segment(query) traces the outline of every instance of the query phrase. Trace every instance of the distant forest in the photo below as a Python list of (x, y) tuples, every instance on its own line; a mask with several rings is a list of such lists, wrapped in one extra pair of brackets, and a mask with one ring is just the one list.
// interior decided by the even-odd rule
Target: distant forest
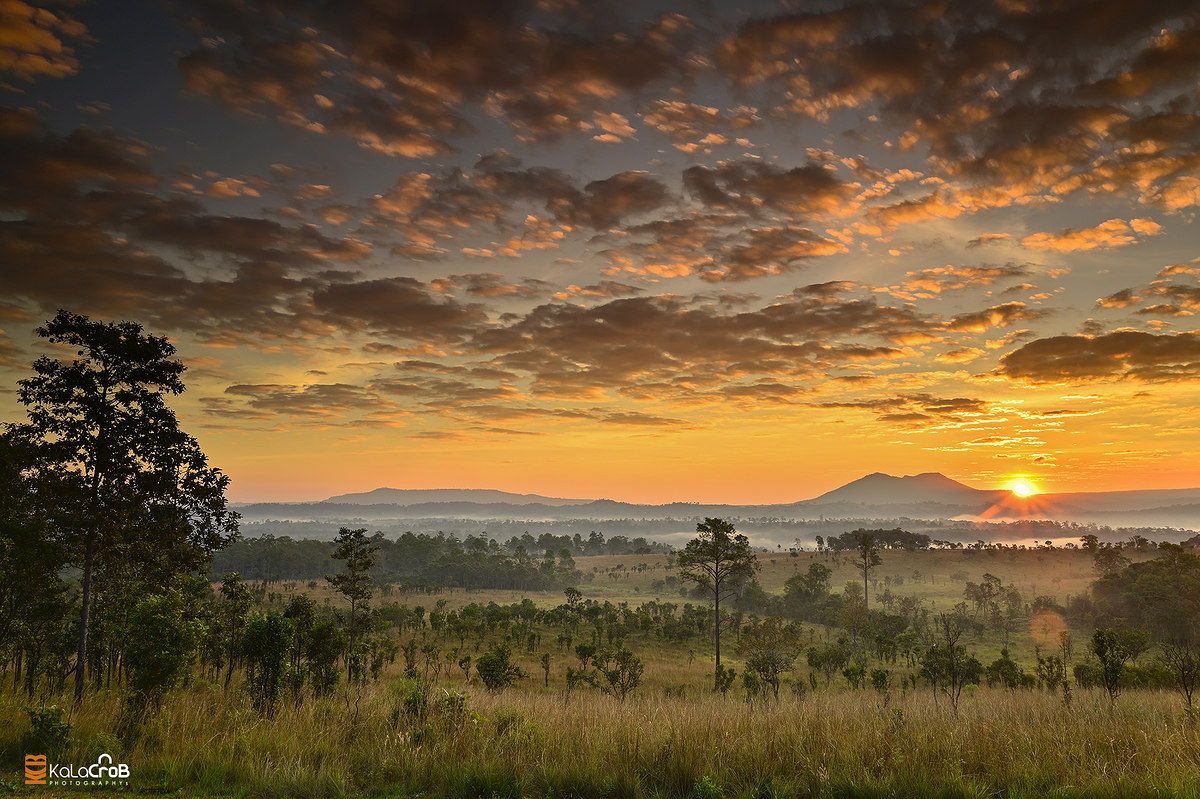
[[(700, 518), (539, 520), (426, 518), (418, 519), (360, 519), (289, 521), (279, 520), (241, 521), (240, 528), (244, 538), (269, 536), (332, 541), (341, 526), (365, 527), (393, 538), (408, 532), (458, 537), (480, 536), (504, 542), (520, 537), (529, 553), (568, 547), (574, 556), (594, 554), (639, 554), (639, 548), (649, 547), (648, 552), (664, 552), (670, 549), (646, 540), (653, 537), (679, 535), (686, 541)], [(928, 535), (934, 540), (962, 543), (1063, 539), (1078, 539), (1085, 535), (1096, 535), (1101, 541), (1118, 542), (1140, 536), (1150, 540), (1180, 542), (1195, 531), (1160, 527), (1113, 527), (1095, 524), (1044, 520), (977, 523), (947, 520), (922, 520), (909, 518), (797, 520), (773, 517), (734, 518), (737, 528), (764, 546), (788, 548), (796, 544), (811, 548), (817, 536), (835, 536), (856, 528), (899, 528)], [(587, 543), (598, 526), (628, 549), (622, 551), (589, 549), (575, 544), (577, 538)], [(550, 536), (557, 542), (546, 547), (538, 543)]]
[[(587, 536), (542, 534), (537, 539), (527, 532), (502, 544), (486, 535), (469, 535), (461, 539), (454, 535), (405, 532), (392, 540), (378, 532), (370, 540), (379, 549), (371, 576), (412, 588), (444, 586), (478, 589), (555, 590), (578, 584), (584, 576), (575, 568), (574, 555), (618, 555), (670, 553), (670, 546), (620, 535), (606, 537), (592, 530)], [(325, 578), (334, 546), (333, 542), (267, 535), (242, 539), (215, 553), (211, 569), (216, 576), (236, 572), (246, 579), (272, 581), (284, 579), (312, 580)]]
[[(574, 556), (664, 554), (675, 551), (671, 545), (618, 534), (609, 536), (593, 530), (586, 535), (542, 533), (535, 537), (527, 530), (502, 542), (484, 532), (459, 538), (456, 534), (404, 532), (395, 536), (376, 531), (370, 540), (380, 550), (370, 574), (379, 581), (398, 584), (404, 590), (424, 590), (445, 587), (476, 589), (552, 590), (574, 586), (592, 576), (576, 570)], [(905, 549), (956, 548), (1016, 540), (1046, 540), (1069, 537), (1117, 541), (1168, 541), (1182, 539), (1182, 531), (1156, 528), (1113, 528), (1054, 522), (990, 524), (985, 527), (924, 522), (919, 527), (929, 532), (878, 529), (880, 546)], [(310, 522), (275, 522), (297, 536), (267, 534), (245, 536), (213, 554), (211, 573), (218, 576), (236, 572), (248, 580), (272, 582), (282, 580), (318, 580), (326, 577), (334, 545), (331, 541), (311, 537)], [(840, 534), (825, 537), (811, 529), (817, 549), (850, 550), (852, 533), (839, 523)], [(259, 525), (242, 525), (260, 533)], [(753, 525), (743, 523), (745, 529), (753, 532)], [(1188, 540), (1200, 543), (1200, 535)]]

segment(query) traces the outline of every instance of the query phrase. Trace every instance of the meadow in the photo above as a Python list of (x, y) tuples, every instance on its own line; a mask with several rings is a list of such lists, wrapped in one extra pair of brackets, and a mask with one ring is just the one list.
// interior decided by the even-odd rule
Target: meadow
[[(1128, 689), (1114, 700), (1102, 689), (1056, 690), (968, 686), (957, 708), (923, 682), (910, 680), (916, 669), (901, 659), (887, 666), (892, 676), (881, 690), (819, 675), (799, 657), (778, 698), (734, 684), (725, 694), (713, 692), (713, 647), (704, 635), (677, 642), (630, 625), (622, 641), (645, 665), (640, 685), (622, 701), (588, 685), (566, 689), (567, 668), (580, 665), (556, 626), (517, 623), (493, 629), (462, 645), (444, 630), (392, 630), (399, 643), (416, 639), (447, 657), (450, 650), (477, 653), (508, 637), (515, 660), (528, 675), (501, 692), (492, 692), (449, 661), (435, 675), (404, 676), (402, 657), (362, 684), (339, 683), (326, 697), (282, 698), (270, 713), (260, 712), (236, 675), (230, 687), (199, 669), (166, 699), (135, 738), (124, 739), (115, 732), (123, 707), (119, 689), (90, 691), (68, 717), (72, 728), (62, 762), (89, 762), (105, 751), (131, 764), (133, 793), (209, 796), (683, 797), (932, 796), (953, 797), (1200, 796), (1200, 723), (1175, 692)], [(963, 600), (964, 584), (992, 573), (1029, 600), (1044, 594), (1062, 604), (1086, 591), (1094, 576), (1089, 555), (1078, 550), (1010, 550), (888, 551), (870, 579), (873, 604), (883, 592), (915, 598), (930, 613), (944, 612)], [(632, 609), (651, 602), (705, 604), (667, 588), (666, 555), (577, 557), (583, 601)], [(561, 592), (454, 591), (407, 595), (390, 588), (377, 590), (372, 601), (455, 611), (473, 605), (529, 602), (546, 611), (564, 604)], [(816, 561), (831, 567), (833, 588), (862, 579), (845, 553), (760, 553), (759, 582), (768, 593), (781, 593), (787, 580)], [(29, 724), (26, 697), (10, 684), (0, 696), (0, 748), (5, 763), (19, 764)], [(1006, 634), (1013, 659), (1030, 669), (1036, 652), (1061, 646), (1060, 634), (1030, 624)], [(339, 606), (340, 596), (322, 581), (314, 587), (287, 581), (262, 587), (262, 609), (282, 609), (296, 593), (309, 593), (319, 605)], [(984, 628), (965, 644), (986, 665), (1004, 648), (1003, 632)], [(804, 623), (806, 644), (829, 642), (843, 634), (838, 627)], [(22, 784), (14, 769), (1, 790), (34, 796), (53, 792)], [(722, 660), (741, 670), (734, 632), (726, 632)], [(1076, 661), (1085, 659), (1087, 630), (1070, 630)], [(71, 708), (71, 696), (49, 692), (38, 701)]]

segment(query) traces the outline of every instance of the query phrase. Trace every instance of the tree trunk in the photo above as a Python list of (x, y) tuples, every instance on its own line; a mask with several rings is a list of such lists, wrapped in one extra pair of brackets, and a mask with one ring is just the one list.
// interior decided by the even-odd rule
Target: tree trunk
[(91, 597), (92, 574), (94, 563), (96, 531), (89, 535), (86, 547), (82, 583), (82, 590), (79, 633), (77, 650), (75, 684), (75, 704), (81, 703), (84, 691), (85, 681), (88, 629)]
[(714, 691), (719, 690), (720, 684), (721, 665), (720, 660), (720, 626), (719, 603), (720, 592), (718, 584), (714, 591), (714, 628), (715, 650), (715, 658)]

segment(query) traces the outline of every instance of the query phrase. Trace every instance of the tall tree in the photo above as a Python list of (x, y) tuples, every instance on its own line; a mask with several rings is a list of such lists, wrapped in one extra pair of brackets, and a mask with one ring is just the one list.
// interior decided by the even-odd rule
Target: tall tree
[(61, 548), (47, 541), (44, 528), (35, 511), (36, 493), (22, 473), (27, 466), (26, 455), (8, 433), (0, 436), (0, 643), (0, 653), (11, 646), (14, 656), (19, 655), (23, 628), (27, 626), (39, 606), (63, 593), (64, 588), (58, 575), (62, 562)]
[(348, 645), (347, 659), (348, 663), (348, 677), (352, 680), (362, 676), (362, 663), (357, 647), (363, 612), (374, 593), (369, 570), (374, 566), (379, 547), (366, 537), (366, 528), (351, 529), (342, 527), (335, 539), (336, 548), (332, 558), (346, 561), (342, 572), (325, 577), (335, 589), (350, 601), (350, 615), (347, 629)]
[(863, 575), (864, 598), (864, 610), (869, 610), (868, 591), (868, 575), (876, 567), (882, 563), (877, 543), (876, 532), (874, 531), (860, 529), (853, 532), (852, 537), (857, 554), (856, 565)]
[(70, 562), (82, 570), (80, 614), (75, 681), (76, 702), (83, 696), (94, 575), (98, 568), (114, 567), (121, 571), (162, 572), (189, 571), (203, 567), (211, 553), (236, 536), (237, 515), (228, 510), (224, 493), (229, 479), (209, 465), (196, 440), (182, 431), (166, 399), (183, 391), (183, 364), (172, 357), (176, 351), (166, 338), (148, 335), (134, 322), (104, 323), (62, 310), (36, 333), (51, 342), (75, 349), (76, 359), (41, 357), (32, 365), (36, 375), (18, 383), (18, 397), (27, 409), (29, 422), (10, 426), (10, 434), (32, 452), (27, 473), (37, 487), (40, 511)]
[(693, 581), (714, 599), (715, 674), (714, 686), (719, 685), (721, 669), (720, 654), (721, 619), (720, 614), (721, 600), (734, 597), (741, 587), (760, 567), (745, 535), (737, 533), (733, 524), (720, 518), (707, 518), (697, 525), (698, 537), (690, 541), (676, 559), (681, 578)]

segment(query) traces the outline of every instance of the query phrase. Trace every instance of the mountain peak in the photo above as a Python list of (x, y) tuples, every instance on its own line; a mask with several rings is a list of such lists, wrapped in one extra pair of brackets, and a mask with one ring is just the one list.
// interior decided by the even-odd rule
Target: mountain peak
[(898, 477), (879, 472), (875, 472), (821, 495), (809, 502), (818, 504), (845, 503), (872, 505), (925, 503), (954, 504), (971, 504), (986, 500), (992, 493), (972, 488), (938, 472), (929, 472)]

